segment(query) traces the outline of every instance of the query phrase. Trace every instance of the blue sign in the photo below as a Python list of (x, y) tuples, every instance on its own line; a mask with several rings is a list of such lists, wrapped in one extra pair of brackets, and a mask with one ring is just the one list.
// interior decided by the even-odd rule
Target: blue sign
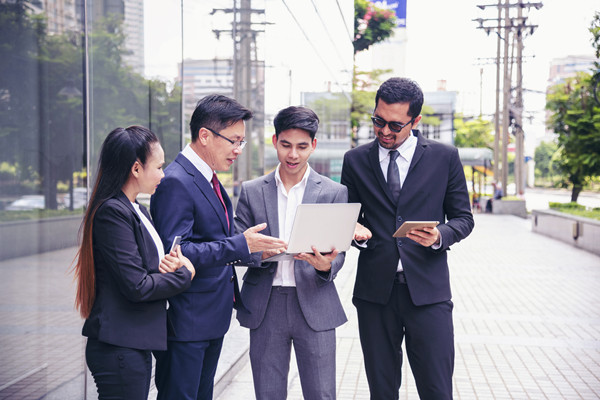
[(406, 6), (406, 0), (383, 0), (379, 1), (375, 1), (374, 3), (377, 7), (385, 9), (394, 10), (397, 20), (397, 27), (401, 27), (405, 28), (406, 26), (407, 11)]

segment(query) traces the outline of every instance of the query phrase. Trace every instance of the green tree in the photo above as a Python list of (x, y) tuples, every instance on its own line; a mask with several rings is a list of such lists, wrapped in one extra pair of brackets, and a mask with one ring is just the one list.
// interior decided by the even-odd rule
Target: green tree
[(376, 93), (376, 88), (381, 84), (381, 75), (390, 72), (390, 70), (377, 69), (372, 71), (358, 71), (355, 69), (353, 80), (353, 86), (351, 110), (351, 126), (356, 129), (363, 123), (370, 123), (370, 117), (374, 108)]
[(548, 179), (552, 180), (556, 172), (554, 165), (553, 156), (557, 152), (558, 148), (557, 144), (553, 142), (542, 142), (536, 147), (534, 155), (535, 167), (535, 172), (536, 178), (547, 180)]
[(578, 73), (575, 77), (569, 78), (564, 82), (550, 88), (547, 97), (546, 108), (553, 113), (550, 117), (548, 125), (558, 136), (558, 143), (560, 155), (558, 166), (572, 185), (571, 201), (576, 202), (579, 194), (588, 180), (592, 177), (600, 175), (600, 107), (593, 98), (593, 88), (591, 75), (587, 73)]
[(454, 119), (455, 133), (454, 143), (456, 147), (492, 148), (493, 148), (493, 127), (491, 122), (481, 118), (465, 120), (461, 115), (459, 115)]
[[(597, 60), (600, 60), (600, 12), (596, 12), (593, 18), (591, 26), (589, 30), (593, 37), (592, 41), (592, 45), (595, 49), (595, 55)], [(594, 64), (595, 66), (595, 70), (592, 78), (594, 85), (594, 93), (596, 102), (600, 105), (600, 61), (596, 61)]]
[[(74, 173), (81, 170), (86, 163), (84, 147), (85, 130), (84, 117), (84, 102), (83, 39), (81, 31), (47, 35), (44, 15), (31, 15), (25, 1), (19, 0), (13, 3), (0, 2), (0, 109), (0, 159), (15, 167), (17, 182), (32, 181), (35, 185), (35, 191), (44, 194), (47, 208), (57, 209), (57, 189), (59, 181), (67, 181), (72, 190)], [(149, 81), (135, 72), (123, 62), (125, 36), (122, 31), (122, 20), (114, 16), (95, 22), (88, 36), (89, 67), (89, 110), (92, 166), (96, 166), (99, 147), (106, 135), (115, 127), (139, 124), (151, 127), (158, 135), (169, 154), (177, 154), (181, 129), (181, 87), (158, 81)]]
[[(354, 16), (354, 37), (353, 44), (355, 57), (358, 52), (366, 50), (372, 45), (382, 41), (392, 36), (396, 25), (396, 17), (393, 11), (377, 7), (371, 2), (367, 0), (354, 0), (355, 11)], [(369, 72), (358, 72), (354, 61), (353, 73), (351, 113), (352, 141), (352, 146), (355, 147), (357, 142), (357, 131), (361, 124), (368, 121), (373, 109), (376, 92), (373, 87), (380, 83), (380, 76), (390, 70), (376, 70)]]
[[(549, 89), (547, 97), (546, 108), (553, 112), (547, 124), (558, 136), (559, 155), (558, 166), (573, 186), (571, 198), (571, 202), (575, 202), (584, 185), (600, 175), (600, 104), (594, 96), (600, 82), (600, 63), (596, 62), (594, 75), (582, 72)], [(600, 57), (600, 13), (596, 12), (591, 23), (589, 30), (592, 35), (592, 44), (595, 50), (596, 57)]]
[(354, 0), (355, 11), (354, 16), (354, 38), (353, 45), (355, 54), (361, 51), (368, 49), (371, 45), (382, 41), (393, 35), (393, 30), (396, 25), (396, 17), (394, 12), (390, 10), (377, 7), (371, 2), (367, 0)]

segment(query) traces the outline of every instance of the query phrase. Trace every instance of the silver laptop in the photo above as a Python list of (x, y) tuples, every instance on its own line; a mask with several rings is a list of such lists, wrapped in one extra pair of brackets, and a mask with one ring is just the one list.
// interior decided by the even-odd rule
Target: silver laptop
[(301, 253), (313, 253), (312, 246), (315, 246), (320, 253), (330, 253), (334, 248), (340, 251), (347, 251), (351, 244), (354, 234), (356, 224), (361, 207), (360, 203), (320, 203), (318, 204), (300, 204), (297, 208), (286, 252), (261, 260), (265, 262), (279, 261), (293, 259), (294, 255)]

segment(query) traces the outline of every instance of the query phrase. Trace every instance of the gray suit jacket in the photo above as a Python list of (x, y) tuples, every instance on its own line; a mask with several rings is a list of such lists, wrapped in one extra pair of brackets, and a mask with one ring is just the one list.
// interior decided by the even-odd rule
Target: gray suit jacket
[[(327, 273), (320, 272), (306, 262), (296, 260), (294, 265), (297, 295), (301, 309), (309, 326), (316, 331), (321, 331), (333, 329), (347, 321), (346, 317), (333, 281), (344, 262), (345, 254), (341, 253), (333, 260), (331, 270)], [(237, 232), (243, 232), (248, 228), (263, 222), (267, 222), (267, 228), (260, 233), (277, 237), (279, 236), (277, 191), (275, 176), (275, 171), (262, 177), (243, 183), (236, 211), (235, 222)], [(248, 269), (245, 275), (241, 295), (244, 305), (249, 311), (238, 310), (237, 318), (242, 326), (252, 329), (257, 328), (263, 320), (266, 310), (278, 262), (261, 263), (261, 253), (254, 253), (251, 262), (247, 263)], [(346, 187), (320, 175), (311, 168), (302, 203), (330, 203), (347, 202), (347, 191)]]

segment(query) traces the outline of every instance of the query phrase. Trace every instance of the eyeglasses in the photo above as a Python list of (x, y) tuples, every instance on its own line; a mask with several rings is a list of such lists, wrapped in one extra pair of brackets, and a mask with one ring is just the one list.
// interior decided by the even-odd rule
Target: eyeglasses
[(214, 134), (224, 139), (230, 143), (236, 148), (239, 148), (240, 150), (244, 149), (244, 148), (247, 143), (246, 141), (242, 140), (235, 141), (230, 139), (211, 129), (212, 128), (204, 127), (213, 133)]
[(374, 116), (371, 117), (371, 118), (374, 125), (379, 128), (383, 128), (387, 125), (388, 125), (391, 131), (397, 133), (401, 131), (403, 129), (408, 125), (414, 122), (415, 118), (413, 118), (408, 122), (405, 124), (400, 123), (402, 122), (392, 121), (387, 121), (382, 118)]

